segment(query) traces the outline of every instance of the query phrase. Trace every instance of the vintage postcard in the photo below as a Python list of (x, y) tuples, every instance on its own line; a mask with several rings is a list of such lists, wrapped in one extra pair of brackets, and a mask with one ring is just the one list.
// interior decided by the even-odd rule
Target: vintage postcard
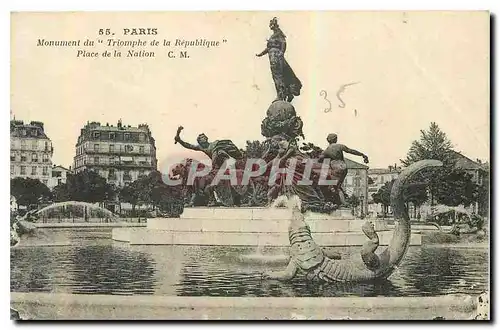
[(10, 203), (10, 262), (11, 318), (15, 320), (490, 320), (490, 14), (485, 11), (357, 11), (209, 12), (11, 12)]

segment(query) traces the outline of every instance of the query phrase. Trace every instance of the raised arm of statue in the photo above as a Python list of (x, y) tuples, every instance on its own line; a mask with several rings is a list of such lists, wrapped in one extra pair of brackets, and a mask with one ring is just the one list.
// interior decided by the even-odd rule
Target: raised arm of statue
[(354, 149), (351, 149), (344, 145), (342, 149), (344, 152), (358, 156), (359, 156), (363, 157), (365, 163), (369, 163), (368, 156)]
[(184, 141), (179, 138), (181, 137), (177, 138), (177, 142), (178, 142), (185, 148), (197, 151), (202, 151), (202, 150), (199, 146), (195, 145), (193, 145)]
[(177, 131), (177, 133), (174, 139), (176, 143), (178, 143), (182, 145), (185, 148), (197, 151), (202, 151), (202, 150), (199, 146), (195, 145), (193, 145), (184, 141), (180, 138), (180, 133), (184, 127), (180, 126)]

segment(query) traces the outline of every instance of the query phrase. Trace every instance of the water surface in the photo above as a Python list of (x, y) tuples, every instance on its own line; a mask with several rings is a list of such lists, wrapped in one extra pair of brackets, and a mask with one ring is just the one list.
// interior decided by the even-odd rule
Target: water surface
[[(243, 254), (255, 254), (255, 248), (232, 247), (180, 246), (130, 246), (112, 241), (110, 229), (88, 230), (49, 230), (43, 239), (31, 239), (28, 246), (11, 249), (11, 292), (44, 292), (86, 294), (208, 296), (271, 296), (275, 297), (290, 296), (312, 297), (359, 296), (431, 296), (455, 293), (477, 294), (488, 289), (488, 252), (486, 248), (440, 247), (411, 247), (400, 267), (388, 280), (363, 284), (311, 284), (298, 278), (288, 283), (261, 279), (260, 274), (269, 269), (277, 270), (284, 266), (245, 264), (238, 259)], [(343, 257), (359, 253), (360, 247), (338, 248)], [(267, 248), (262, 253), (269, 254), (287, 254), (287, 248)], [(53, 237), (67, 245), (63, 246), (46, 246)]]

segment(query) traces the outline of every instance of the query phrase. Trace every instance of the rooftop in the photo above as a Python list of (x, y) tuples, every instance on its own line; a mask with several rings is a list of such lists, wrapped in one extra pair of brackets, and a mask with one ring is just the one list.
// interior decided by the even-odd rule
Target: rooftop
[(16, 119), (10, 121), (10, 136), (13, 137), (36, 138), (41, 139), (48, 139), (47, 135), (45, 134), (43, 122), (36, 121), (32, 121), (29, 123), (25, 123), (21, 120), (14, 120)]
[(100, 131), (118, 131), (120, 130), (130, 132), (148, 132), (150, 127), (146, 124), (140, 124), (136, 127), (134, 127), (130, 125), (123, 125), (121, 121), (122, 120), (119, 120), (116, 126), (105, 123), (107, 124), (102, 126), (100, 122), (88, 122), (85, 126), (85, 128), (89, 128), (93, 130)]
[(456, 159), (455, 167), (465, 170), (474, 170), (481, 169), (486, 170), (487, 168), (487, 163), (482, 163), (480, 160), (476, 161), (473, 160), (456, 151), (452, 151)]
[(59, 169), (64, 170), (69, 172), (70, 171), (72, 170), (67, 168), (66, 168), (60, 165), (53, 165), (52, 169)]
[(365, 165), (354, 161), (347, 158), (345, 158), (346, 165), (348, 169), (368, 169), (369, 167)]

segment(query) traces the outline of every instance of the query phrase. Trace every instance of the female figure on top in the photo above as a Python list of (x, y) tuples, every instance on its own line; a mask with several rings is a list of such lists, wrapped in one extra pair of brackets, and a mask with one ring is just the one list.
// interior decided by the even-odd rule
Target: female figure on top
[(273, 18), (270, 22), (269, 26), (273, 33), (267, 42), (266, 48), (260, 53), (255, 56), (259, 57), (268, 54), (269, 58), (271, 71), (277, 92), (277, 96), (276, 100), (280, 100), (288, 102), (292, 101), (294, 97), (300, 95), (300, 89), (302, 88), (302, 84), (293, 71), (285, 59), (284, 54), (286, 50), (286, 36), (280, 28), (278, 24), (277, 18)]

